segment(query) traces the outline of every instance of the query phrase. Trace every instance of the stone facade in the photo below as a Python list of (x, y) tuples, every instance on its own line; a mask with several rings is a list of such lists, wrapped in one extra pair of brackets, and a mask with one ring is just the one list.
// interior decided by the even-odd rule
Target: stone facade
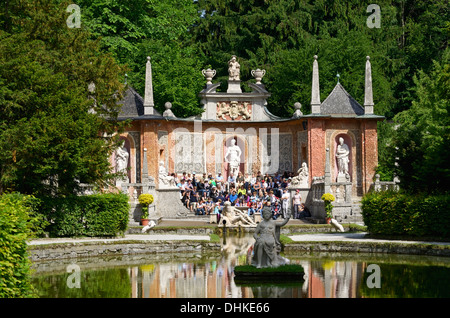
[[(213, 83), (214, 70), (203, 71), (207, 81), (205, 89), (199, 93), (204, 110), (201, 116), (188, 118), (177, 118), (173, 113), (163, 116), (153, 109), (152, 83), (146, 83), (146, 99), (142, 99), (131, 87), (126, 93), (121, 118), (132, 118), (132, 124), (122, 136), (126, 140), (130, 157), (129, 176), (130, 182), (142, 182), (143, 169), (155, 182), (158, 190), (158, 165), (162, 161), (169, 173), (181, 174), (182, 172), (211, 175), (216, 176), (220, 171), (225, 179), (230, 171), (229, 165), (223, 158), (233, 138), (241, 151), (239, 170), (245, 174), (257, 173), (282, 174), (286, 171), (295, 173), (305, 162), (309, 170), (308, 185), (312, 185), (315, 178), (323, 178), (326, 174), (327, 154), (329, 149), (329, 183), (343, 182), (343, 179), (338, 180), (338, 162), (335, 155), (340, 137), (349, 149), (347, 182), (351, 185), (351, 197), (360, 197), (367, 192), (373, 183), (375, 171), (378, 162), (377, 145), (377, 122), (384, 118), (373, 114), (373, 105), (372, 96), (366, 98), (364, 107), (351, 97), (339, 82), (326, 99), (321, 104), (319, 90), (318, 59), (315, 55), (313, 63), (312, 114), (302, 115), (299, 102), (295, 107), (296, 111), (291, 118), (281, 118), (271, 114), (267, 108), (267, 99), (270, 95), (261, 82), (262, 71), (258, 70), (258, 84), (247, 83), (252, 92), (242, 92), (241, 88), (242, 82), (235, 77), (229, 79), (227, 92), (216, 92), (221, 83)], [(148, 58), (146, 79), (151, 81), (151, 64)], [(367, 58), (366, 67), (366, 77), (370, 75), (370, 63)], [(146, 156), (147, 167), (143, 167), (144, 155), (143, 149), (147, 149)], [(366, 87), (365, 92), (372, 92), (371, 87)], [(371, 80), (366, 80), (366, 85), (371, 85)], [(346, 195), (339, 190), (340, 197)], [(342, 189), (338, 185), (333, 189)]]

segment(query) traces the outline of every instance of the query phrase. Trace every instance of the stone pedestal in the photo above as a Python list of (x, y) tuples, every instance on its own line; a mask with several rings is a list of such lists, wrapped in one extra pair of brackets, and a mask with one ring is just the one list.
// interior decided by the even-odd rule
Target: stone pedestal
[(342, 183), (350, 182), (349, 181), (349, 177), (344, 174), (345, 173), (339, 173), (337, 177), (337, 182)]
[(182, 203), (180, 197), (180, 190), (177, 186), (176, 188), (160, 188), (156, 190), (158, 195), (158, 200), (157, 204), (156, 213), (160, 215), (163, 218), (184, 218), (188, 216), (189, 211)]
[(239, 80), (229, 80), (228, 82), (228, 86), (227, 93), (242, 93), (241, 84), (240, 86), (241, 81)]

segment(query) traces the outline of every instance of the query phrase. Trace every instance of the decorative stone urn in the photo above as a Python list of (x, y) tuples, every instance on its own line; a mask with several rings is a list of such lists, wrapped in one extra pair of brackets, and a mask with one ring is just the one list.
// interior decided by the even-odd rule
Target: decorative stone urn
[(255, 69), (257, 70), (252, 70), (251, 73), (254, 78), (255, 76), (256, 82), (256, 84), (261, 84), (262, 77), (266, 74), (266, 72), (265, 70)]
[(212, 79), (216, 74), (216, 70), (212, 70), (208, 68), (208, 69), (205, 70), (205, 69), (202, 70), (202, 74), (203, 74), (207, 81), (207, 85), (211, 85), (212, 83)]

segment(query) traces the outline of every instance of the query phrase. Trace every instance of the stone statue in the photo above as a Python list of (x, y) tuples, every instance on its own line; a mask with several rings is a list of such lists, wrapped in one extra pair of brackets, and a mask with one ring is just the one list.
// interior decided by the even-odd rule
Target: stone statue
[(303, 116), (303, 114), (301, 110), (301, 105), (302, 107), (301, 103), (298, 102), (294, 103), (294, 105), (295, 111), (292, 117), (295, 118), (299, 118)]
[(256, 241), (253, 248), (254, 254), (252, 260), (252, 265), (258, 268), (265, 267), (275, 267), (289, 263), (289, 260), (279, 255), (281, 250), (280, 235), (280, 228), (288, 222), (290, 218), (290, 212), (288, 211), (285, 219), (281, 221), (277, 221), (272, 218), (272, 212), (269, 206), (265, 206), (262, 211), (263, 219), (256, 228), (254, 235)]
[(236, 176), (238, 175), (240, 162), (240, 157), (242, 152), (239, 146), (236, 145), (236, 140), (232, 138), (231, 143), (231, 144), (228, 148), (224, 158), (226, 162), (230, 164), (230, 170), (229, 172)]
[(123, 142), (121, 147), (118, 148), (115, 153), (116, 171), (117, 173), (121, 173), (125, 174), (121, 179), (116, 181), (116, 186), (120, 186), (122, 182), (127, 182), (129, 181), (128, 176), (128, 170), (127, 172), (128, 164), (129, 154), (125, 146), (125, 143)]
[(163, 114), (163, 117), (176, 117), (172, 111), (171, 109), (172, 107), (172, 103), (168, 102), (166, 102), (165, 105), (165, 109), (166, 109)]
[(229, 76), (229, 80), (238, 81), (240, 80), (240, 64), (237, 62), (236, 57), (234, 54), (231, 59), (228, 63), (229, 69), (228, 67)]
[(116, 172), (126, 172), (126, 170), (128, 166), (128, 162), (129, 154), (126, 148), (124, 143), (123, 142), (122, 147), (119, 147), (116, 151), (115, 162), (116, 160)]
[(159, 166), (159, 187), (161, 188), (176, 187), (176, 183), (174, 177), (169, 175), (168, 174), (164, 166), (164, 162), (162, 161), (160, 161)]
[(232, 226), (251, 227), (256, 227), (256, 223), (244, 212), (232, 206), (230, 201), (226, 201), (224, 204), (224, 207), (222, 211), (222, 218), (220, 222), (219, 226), (223, 225), (228, 227)]
[(338, 174), (337, 181), (340, 182), (350, 181), (350, 176), (348, 170), (349, 159), (348, 157), (350, 152), (348, 146), (344, 143), (344, 139), (340, 136), (338, 147), (337, 145), (336, 155), (338, 166)]
[(301, 167), (297, 172), (297, 176), (293, 177), (291, 183), (292, 186), (296, 186), (304, 188), (307, 188), (308, 186), (308, 181), (309, 173), (308, 168), (306, 162), (303, 162)]

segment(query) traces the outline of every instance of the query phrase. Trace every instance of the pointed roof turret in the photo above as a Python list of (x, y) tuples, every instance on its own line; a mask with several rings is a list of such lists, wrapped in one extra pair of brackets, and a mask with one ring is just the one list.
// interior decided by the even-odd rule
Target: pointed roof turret
[(312, 81), (311, 102), (311, 110), (313, 114), (319, 114), (321, 113), (321, 109), (320, 104), (321, 106), (320, 97), (319, 76), (318, 61), (317, 63), (318, 56), (314, 54), (313, 68)]
[(365, 86), (364, 107), (364, 113), (368, 115), (369, 115), (373, 114), (374, 110), (372, 83), (371, 68), (370, 57), (368, 56), (366, 57), (365, 78)]
[(362, 106), (348, 93), (340, 83), (337, 83), (333, 90), (330, 94), (324, 101), (321, 106), (321, 115), (332, 115), (336, 117), (352, 117), (362, 115), (364, 114), (364, 110)]
[(154, 108), (153, 92), (152, 79), (152, 69), (150, 60), (150, 56), (147, 57), (146, 70), (145, 83), (144, 104), (144, 115), (160, 115)]

